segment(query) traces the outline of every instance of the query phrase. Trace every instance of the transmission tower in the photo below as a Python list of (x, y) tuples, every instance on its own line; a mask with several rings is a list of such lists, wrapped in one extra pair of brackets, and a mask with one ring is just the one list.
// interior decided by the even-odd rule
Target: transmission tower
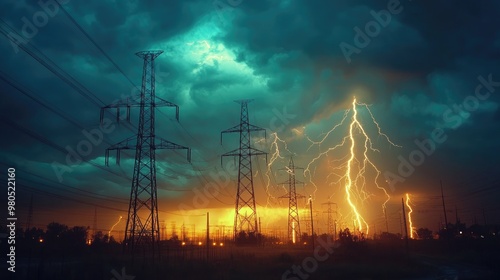
[(234, 235), (236, 237), (238, 233), (245, 230), (249, 233), (259, 233), (258, 228), (256, 207), (254, 191), (252, 167), (252, 156), (262, 155), (266, 155), (266, 162), (268, 154), (252, 147), (250, 142), (251, 132), (260, 131), (267, 131), (264, 129), (256, 126), (249, 123), (248, 110), (248, 103), (254, 100), (238, 100), (237, 103), (241, 104), (241, 109), (240, 124), (221, 132), (221, 145), (223, 133), (240, 133), (240, 144), (239, 148), (222, 155), (221, 160), (221, 164), (223, 157), (229, 156), (238, 156), (239, 162), (239, 166), (238, 181), (235, 206)]
[(296, 184), (303, 184), (303, 182), (296, 180), (295, 171), (303, 168), (294, 166), (293, 157), (290, 157), (289, 164), (287, 168), (280, 170), (285, 170), (288, 174), (288, 180), (281, 184), (288, 185), (288, 194), (280, 197), (281, 198), (289, 198), (288, 219), (288, 240), (295, 244), (296, 238), (300, 239), (301, 233), (300, 229), (299, 214), (297, 198), (305, 198), (305, 196), (296, 193)]
[[(323, 203), (321, 204), (329, 206), (328, 207), (328, 209), (323, 213), (327, 213), (327, 231), (329, 235), (332, 235), (332, 232), (335, 240), (336, 230), (336, 219), (334, 223), (332, 223), (332, 213), (335, 213), (338, 219), (338, 216), (337, 203), (332, 202), (328, 201), (330, 202)], [(335, 205), (337, 210), (333, 211), (331, 205)]]
[(135, 54), (143, 59), (142, 87), (139, 95), (118, 102), (101, 108), (101, 123), (106, 109), (116, 109), (116, 114), (119, 122), (120, 108), (126, 108), (126, 120), (130, 121), (130, 107), (140, 107), (138, 130), (137, 134), (109, 147), (106, 151), (105, 162), (109, 164), (109, 154), (110, 150), (116, 150), (116, 163), (120, 164), (120, 154), (122, 150), (135, 149), (136, 151), (129, 207), (124, 240), (125, 247), (133, 254), (136, 246), (151, 247), (153, 258), (159, 247), (160, 234), (158, 214), (156, 172), (155, 149), (187, 149), (187, 157), (190, 162), (190, 149), (166, 140), (155, 135), (155, 107), (176, 107), (176, 120), (179, 121), (179, 110), (178, 106), (155, 95), (155, 73), (154, 60), (164, 51), (143, 51)]

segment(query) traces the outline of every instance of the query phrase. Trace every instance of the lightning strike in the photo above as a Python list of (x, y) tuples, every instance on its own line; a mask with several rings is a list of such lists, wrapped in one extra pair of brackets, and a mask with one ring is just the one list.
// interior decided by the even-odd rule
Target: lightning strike
[[(348, 147), (348, 154), (339, 160), (329, 162), (329, 166), (332, 171), (326, 179), (337, 178), (333, 183), (342, 186), (345, 192), (346, 201), (352, 213), (355, 227), (354, 231), (368, 235), (369, 227), (359, 208), (361, 204), (365, 203), (373, 195), (367, 190), (368, 180), (367, 168), (369, 168), (374, 171), (373, 185), (384, 194), (385, 200), (382, 204), (382, 211), (385, 215), (387, 201), (391, 198), (386, 189), (378, 183), (381, 172), (369, 156), (369, 152), (381, 152), (375, 148), (372, 141), (360, 120), (358, 114), (358, 106), (366, 110), (375, 126), (379, 136), (381, 136), (391, 145), (397, 147), (401, 147), (390, 140), (388, 136), (382, 132), (379, 124), (375, 119), (368, 105), (363, 103), (358, 103), (355, 97), (352, 102), (352, 108), (346, 110), (340, 122), (327, 132), (323, 136), (319, 141), (314, 141), (307, 137), (311, 144), (308, 149), (309, 150), (314, 146), (318, 146), (319, 154), (311, 160), (304, 171), (304, 176), (309, 178), (310, 182), (317, 190), (317, 186), (313, 181), (315, 164), (323, 157), (327, 157), (329, 153), (342, 147)], [(335, 130), (340, 128), (349, 121), (348, 135), (343, 137), (339, 143), (322, 151), (321, 147)], [(362, 144), (356, 142), (361, 140)], [(332, 167), (332, 163), (336, 164)]]
[(412, 220), (411, 215), (411, 214), (413, 211), (412, 207), (410, 205), (410, 196), (407, 192), (406, 194), (406, 205), (409, 209), (408, 216), (409, 225), (410, 233), (410, 238), (413, 239), (414, 237), (414, 233), (415, 229), (414, 229)]
[(120, 215), (118, 221), (114, 224), (108, 232), (108, 237), (111, 237), (111, 233), (114, 228), (119, 224), (123, 217), (121, 216)]
[[(284, 156), (281, 155), (282, 151), (283, 150), (290, 154), (293, 154), (288, 148), (287, 142), (281, 139), (276, 132), (271, 134), (272, 142), (270, 147), (270, 151), (271, 157), (267, 165), (267, 169), (265, 174), (267, 181), (266, 187), (267, 199), (266, 207), (270, 205), (272, 201), (279, 201), (276, 197), (272, 195), (271, 190), (271, 186), (272, 166), (276, 161), (280, 159), (284, 159)], [(281, 186), (285, 192), (289, 192), (288, 191), (285, 186)], [(280, 150), (280, 144), (283, 147)]]
[[(364, 224), (366, 229), (365, 231), (367, 236), (369, 232), (369, 225), (361, 215), (358, 210), (356, 206), (353, 202), (351, 198), (353, 181), (351, 177), (351, 170), (353, 163), (355, 159), (355, 150), (354, 152), (355, 144), (355, 139), (353, 135), (354, 129), (356, 125), (366, 137), (365, 144), (365, 151), (364, 155), (366, 160), (366, 144), (369, 139), (357, 118), (356, 101), (355, 97), (352, 104), (353, 106), (353, 115), (352, 120), (349, 131), (349, 136), (351, 143), (350, 151), (351, 155), (349, 159), (347, 164), (346, 179), (345, 192), (346, 190), (346, 198), (349, 205), (355, 216), (355, 222), (357, 223), (358, 229), (361, 233), (363, 230), (363, 226)], [(360, 172), (357, 177), (364, 173)], [(364, 172), (364, 165), (362, 169)]]

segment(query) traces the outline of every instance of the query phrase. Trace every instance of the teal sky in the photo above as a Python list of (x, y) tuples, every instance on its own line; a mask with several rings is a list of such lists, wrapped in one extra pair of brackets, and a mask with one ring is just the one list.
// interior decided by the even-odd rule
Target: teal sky
[[(366, 202), (357, 201), (370, 223), (382, 228), (381, 205), (386, 196), (374, 183), (384, 187), (392, 197), (388, 204), (392, 231), (399, 230), (398, 214), (401, 196), (412, 193), (418, 224), (435, 230), (442, 215), (439, 198), (442, 179), (452, 217), (455, 205), (461, 219), (469, 224), (485, 210), (489, 222), (498, 224), (498, 164), (500, 61), (499, 4), (443, 1), (424, 2), (408, 1), (295, 1), (125, 1), (65, 1), (64, 11), (49, 0), (47, 6), (11, 0), (0, 3), (0, 58), (1, 128), (4, 133), (0, 140), (1, 168), (16, 167), (18, 172), (20, 215), (26, 216), (30, 194), (34, 195), (39, 213), (36, 218), (40, 226), (53, 220), (88, 225), (92, 223), (94, 206), (104, 212), (104, 224), (112, 223), (120, 211), (127, 208), (134, 153), (123, 157), (121, 166), (104, 167), (104, 152), (107, 147), (136, 133), (137, 111), (132, 114), (133, 126), (113, 123), (114, 129), (77, 164), (67, 165), (70, 170), (59, 177), (54, 170), (54, 163), (66, 164), (67, 147), (75, 149), (86, 136), (81, 132), (99, 129), (99, 108), (136, 93), (135, 86), (141, 84), (142, 60), (133, 54), (140, 50), (160, 49), (165, 52), (156, 59), (156, 95), (180, 106), (180, 123), (175, 122), (175, 110), (157, 109), (157, 135), (193, 149), (192, 164), (187, 163), (182, 152), (162, 151), (157, 153), (159, 198), (166, 219), (179, 220), (179, 205), (186, 204), (203, 213), (193, 203), (196, 189), (216, 180), (213, 174), (223, 172), (232, 159), (220, 164), (220, 155), (237, 147), (238, 136), (227, 136), (220, 145), (220, 132), (239, 123), (239, 107), (233, 100), (255, 99), (249, 106), (251, 123), (267, 129), (267, 142), (262, 142), (262, 135), (254, 135), (253, 144), (267, 152), (269, 161), (278, 147), (282, 155), (267, 169), (264, 157), (254, 161), (255, 186), (258, 204), (261, 209), (286, 207), (286, 202), (272, 198), (287, 194), (278, 183), (288, 178), (277, 170), (283, 168), (292, 153), (298, 166), (306, 167), (310, 164), (312, 172), (298, 175), (306, 184), (297, 191), (307, 196), (313, 194), (317, 202), (336, 201), (347, 220), (351, 211), (345, 201), (343, 166), (349, 154), (348, 145), (327, 153), (328, 148), (338, 145), (348, 133), (352, 110), (345, 123), (328, 136), (321, 145), (310, 145), (322, 139), (343, 117), (355, 96), (358, 102), (367, 104), (382, 130), (398, 147), (390, 144), (378, 131), (366, 107), (358, 106), (359, 117), (377, 150), (368, 154), (382, 173), (376, 181), (374, 170), (367, 170)], [(230, 173), (231, 180), (204, 208), (233, 208), (236, 176)], [(424, 154), (421, 164), (415, 164), (411, 174), (401, 174), (401, 163)], [(416, 143), (436, 143), (430, 153)], [(283, 142), (273, 146), (276, 136), (287, 143), (287, 151)], [(355, 139), (360, 146), (363, 140), (358, 130)], [(364, 152), (357, 146), (356, 159)], [(78, 222), (68, 218), (68, 214), (78, 217)]]

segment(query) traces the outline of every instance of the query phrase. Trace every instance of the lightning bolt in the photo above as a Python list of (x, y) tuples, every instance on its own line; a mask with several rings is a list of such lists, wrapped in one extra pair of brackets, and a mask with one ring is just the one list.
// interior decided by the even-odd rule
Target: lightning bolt
[(111, 233), (114, 228), (119, 224), (122, 219), (122, 216), (119, 216), (119, 218), (117, 222), (112, 226), (108, 233), (108, 237), (111, 237)]
[[(351, 155), (347, 163), (346, 180), (345, 190), (346, 192), (346, 198), (349, 205), (355, 216), (355, 222), (357, 223), (358, 229), (362, 233), (364, 224), (366, 228), (366, 236), (369, 232), (369, 225), (361, 215), (358, 210), (356, 206), (353, 202), (351, 198), (353, 181), (351, 177), (351, 171), (353, 163), (355, 159), (355, 153), (354, 149), (356, 143), (353, 134), (356, 126), (361, 130), (365, 137), (365, 149), (364, 153), (365, 157), (365, 161), (367, 159), (366, 154), (366, 145), (369, 139), (360, 123), (357, 118), (356, 101), (355, 97), (352, 104), (353, 106), (353, 114), (352, 121), (349, 127), (349, 136), (351, 143), (350, 151)], [(364, 174), (365, 166), (364, 164), (356, 178), (357, 182), (358, 178)]]
[(312, 179), (315, 173), (311, 171), (312, 165), (322, 157), (326, 155), (331, 151), (343, 146), (345, 143), (348, 136), (344, 137), (342, 142), (333, 147), (328, 148), (325, 152), (321, 152), (321, 146), (332, 133), (339, 127), (343, 125), (349, 114), (350, 110), (346, 110), (342, 119), (340, 123), (336, 125), (326, 133), (320, 141), (313, 141), (306, 135), (307, 139), (311, 144), (307, 150), (308, 152), (314, 145), (318, 146), (318, 150), (320, 153), (316, 157), (312, 159), (304, 170), (303, 175), (304, 173), (304, 178), (309, 178), (309, 182), (314, 188), (313, 195), (315, 198), (315, 194), (319, 188)]
[[(377, 129), (378, 134), (383, 137), (391, 145), (397, 147), (402, 147), (392, 142), (387, 135), (383, 133), (378, 122), (375, 119), (368, 105), (363, 103), (357, 103), (356, 98), (351, 102), (352, 108), (346, 110), (340, 122), (334, 126), (318, 141), (314, 141), (307, 137), (311, 144), (308, 149), (309, 150), (314, 146), (318, 146), (319, 154), (311, 160), (304, 171), (304, 176), (309, 178), (310, 183), (317, 189), (317, 185), (313, 181), (315, 163), (332, 151), (339, 149), (341, 147), (349, 146), (347, 155), (338, 160), (332, 162), (339, 163), (334, 167), (330, 167), (332, 171), (327, 178), (334, 177), (338, 177), (338, 179), (332, 183), (344, 186), (346, 201), (352, 213), (355, 227), (355, 231), (363, 232), (368, 236), (369, 226), (365, 219), (358, 208), (358, 202), (364, 203), (369, 198), (373, 195), (366, 189), (367, 185), (367, 169), (370, 168), (375, 171), (374, 178), (374, 184), (376, 188), (383, 192), (386, 198), (382, 204), (382, 208), (384, 215), (386, 210), (386, 204), (391, 198), (386, 189), (378, 184), (381, 172), (370, 158), (368, 152), (381, 152), (374, 147), (372, 141), (358, 117), (358, 106), (366, 110)], [(343, 137), (340, 143), (321, 152), (321, 146), (335, 130), (343, 126), (349, 119), (349, 124), (348, 135)], [(364, 143), (362, 144), (357, 143), (359, 136)], [(361, 153), (360, 149), (362, 150), (362, 157), (356, 155)]]
[[(294, 154), (288, 149), (288, 145), (286, 141), (281, 139), (276, 132), (271, 134), (272, 142), (270, 147), (270, 151), (271, 157), (267, 165), (267, 169), (265, 175), (267, 179), (266, 189), (267, 197), (267, 202), (266, 207), (270, 205), (272, 201), (277, 201), (277, 198), (271, 194), (271, 184), (272, 166), (276, 161), (280, 159), (284, 159), (284, 156), (281, 155), (280, 144), (283, 146), (283, 150), (290, 154)], [(289, 191), (282, 184), (282, 188), (287, 192)], [(291, 172), (288, 169), (287, 172)]]
[(412, 220), (411, 215), (411, 214), (413, 211), (412, 207), (410, 205), (410, 196), (407, 192), (406, 194), (406, 205), (409, 209), (408, 216), (409, 225), (410, 233), (410, 238), (413, 239), (414, 237), (414, 233), (415, 229), (414, 229)]

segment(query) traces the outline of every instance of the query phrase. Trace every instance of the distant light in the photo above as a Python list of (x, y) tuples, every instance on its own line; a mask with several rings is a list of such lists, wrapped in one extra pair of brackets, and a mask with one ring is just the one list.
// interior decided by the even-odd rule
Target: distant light
[(221, 242), (220, 245), (221, 246), (225, 245)]
[(186, 242), (182, 242), (182, 246), (186, 245)]
[(213, 242), (213, 246), (216, 246), (217, 245), (216, 242)]
[(203, 242), (198, 242), (198, 246), (199, 244), (201, 247), (202, 243)]
[(462, 231), (459, 232), (461, 236), (463, 233)]
[(484, 239), (484, 235), (480, 235), (482, 236), (480, 237)]
[(41, 237), (39, 240), (39, 243), (43, 243), (44, 241)]
[(307, 242), (302, 243), (305, 245), (307, 245)]

